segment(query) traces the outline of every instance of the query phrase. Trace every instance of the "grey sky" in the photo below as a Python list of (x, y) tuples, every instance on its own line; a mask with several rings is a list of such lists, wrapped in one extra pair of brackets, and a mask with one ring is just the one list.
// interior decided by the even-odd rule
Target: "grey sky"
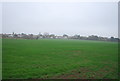
[(98, 3), (94, 2), (74, 3), (33, 3), (35, 2), (28, 3), (30, 2), (24, 3), (26, 2), (20, 3), (15, 3), (10, 2), (12, 3), (3, 3), (3, 6), (0, 6), (0, 8), (2, 7), (3, 14), (2, 17), (3, 33), (13, 33), (11, 32), (20, 33), (29, 33), (38, 34), (39, 32), (44, 33), (44, 32), (48, 32), (52, 34), (62, 35), (65, 34), (71, 35), (78, 34), (85, 36), (92, 35), (105, 36), (109, 37), (111, 36), (118, 37), (118, 4), (114, 2), (104, 2)]
[(0, 33), (2, 33), (2, 3), (0, 3)]

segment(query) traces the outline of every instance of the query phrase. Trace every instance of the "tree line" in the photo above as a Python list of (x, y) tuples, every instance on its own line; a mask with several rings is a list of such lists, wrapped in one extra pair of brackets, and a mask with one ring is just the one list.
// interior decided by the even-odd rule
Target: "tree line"
[(70, 36), (66, 34), (61, 35), (63, 36), (54, 35), (56, 34), (51, 34), (47, 33), (47, 32), (43, 34), (39, 33), (38, 35), (31, 34), (27, 34), (23, 33), (19, 34), (13, 32), (12, 34), (0, 34), (1, 37), (2, 35), (2, 38), (8, 38), (21, 39), (42, 39), (46, 38), (53, 39), (71, 39), (84, 40), (94, 40), (103, 41), (107, 41), (118, 42), (120, 39), (118, 38), (113, 37), (107, 38), (109, 37), (103, 37), (95, 35), (91, 35), (87, 37), (88, 36), (83, 36), (79, 35), (75, 34), (77, 35)]

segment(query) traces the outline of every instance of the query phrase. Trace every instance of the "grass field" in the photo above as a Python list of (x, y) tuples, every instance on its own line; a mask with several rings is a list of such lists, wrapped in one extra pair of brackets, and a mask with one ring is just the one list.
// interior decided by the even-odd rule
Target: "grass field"
[(32, 78), (36, 79), (41, 78), (53, 78), (57, 79), (60, 78), (64, 79), (68, 78), (87, 79), (91, 78), (98, 79), (107, 79), (105, 78), (112, 79), (116, 79), (119, 77), (117, 76), (118, 70), (118, 43), (112, 42), (91, 41), (83, 40), (68, 40), (48, 39), (34, 40), (14, 39), (3, 39), (2, 42), (2, 50), (3, 70), (3, 79), (14, 78), (30, 79)]

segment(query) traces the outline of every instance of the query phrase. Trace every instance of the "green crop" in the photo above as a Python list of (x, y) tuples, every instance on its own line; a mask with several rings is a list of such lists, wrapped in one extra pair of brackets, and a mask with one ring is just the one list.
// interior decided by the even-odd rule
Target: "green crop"
[(35, 40), (15, 39), (2, 39), (2, 64), (3, 62), (2, 68), (3, 76), (2, 74), (3, 79), (10, 79), (8, 78), (15, 79), (17, 78), (22, 79), (29, 79), (48, 78), (82, 78), (87, 79), (89, 78), (102, 79), (106, 78), (111, 79), (116, 79), (119, 77), (117, 76), (118, 70), (118, 43), (116, 42), (108, 42), (81, 40), (71, 40), (65, 39), (67, 40), (61, 39), (45, 39)]

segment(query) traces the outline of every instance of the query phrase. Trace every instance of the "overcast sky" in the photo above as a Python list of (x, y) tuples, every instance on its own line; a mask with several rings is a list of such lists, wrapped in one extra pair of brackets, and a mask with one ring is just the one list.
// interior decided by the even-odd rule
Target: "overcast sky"
[(102, 36), (107, 37), (112, 37), (110, 36), (118, 37), (118, 3), (116, 2), (94, 2), (68, 3), (48, 3), (24, 2), (23, 3), (17, 2), (6, 3), (0, 4), (0, 9), (2, 9), (2, 12), (1, 11), (0, 14), (2, 13), (2, 25), (3, 33), (13, 33), (11, 32), (20, 33), (25, 33), (29, 34), (30, 33), (37, 34), (40, 32), (42, 33), (47, 32), (51, 34), (61, 35), (65, 34), (72, 35), (77, 34), (85, 36), (94, 35)]

